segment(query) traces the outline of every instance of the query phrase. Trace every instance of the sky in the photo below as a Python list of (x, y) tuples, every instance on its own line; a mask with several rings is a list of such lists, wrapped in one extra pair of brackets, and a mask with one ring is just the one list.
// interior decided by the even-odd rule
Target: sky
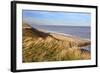
[(31, 24), (44, 25), (57, 25), (72, 26), (90, 26), (91, 22), (91, 14), (90, 13), (86, 13), (72, 12), (61, 12), (47, 11), (42, 11), (28, 10), (23, 10), (22, 14), (23, 16), (22, 17), (24, 22)]

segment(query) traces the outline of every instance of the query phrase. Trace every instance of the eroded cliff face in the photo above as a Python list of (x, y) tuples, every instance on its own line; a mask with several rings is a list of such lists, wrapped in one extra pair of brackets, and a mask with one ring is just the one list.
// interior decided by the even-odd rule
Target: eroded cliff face
[(32, 27), (27, 24), (24, 23), (22, 27), (23, 33), (22, 38), (23, 36), (22, 42), (23, 40), (22, 44), (23, 46), (22, 48), (23, 62), (36, 62), (51, 61), (57, 61), (72, 60), (78, 60), (89, 59), (91, 58), (90, 53), (90, 52), (84, 49), (81, 49), (81, 47), (83, 47), (87, 46), (91, 44), (89, 40), (81, 39), (70, 36), (66, 36), (55, 33), (48, 33), (46, 32)]

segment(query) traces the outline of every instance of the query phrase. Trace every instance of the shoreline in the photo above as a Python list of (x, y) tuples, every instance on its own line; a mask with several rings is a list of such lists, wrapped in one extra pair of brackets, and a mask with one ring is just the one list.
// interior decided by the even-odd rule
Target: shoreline
[(89, 41), (91, 40), (91, 39), (79, 37), (79, 36), (69, 34), (58, 32), (54, 31), (50, 31), (41, 29), (37, 29), (44, 32), (53, 34), (57, 34), (67, 37), (75, 38), (82, 39)]

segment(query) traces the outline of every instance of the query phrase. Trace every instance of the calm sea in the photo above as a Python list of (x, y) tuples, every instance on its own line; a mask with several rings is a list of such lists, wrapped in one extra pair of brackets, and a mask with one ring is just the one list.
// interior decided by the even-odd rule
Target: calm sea
[[(49, 31), (50, 31), (54, 32), (52, 31), (60, 33), (68, 34), (78, 37), (87, 39), (91, 39), (91, 32), (90, 27), (82, 26), (63, 26), (49, 25), (30, 25), (35, 28), (42, 29)], [(85, 49), (90, 50), (90, 46)]]

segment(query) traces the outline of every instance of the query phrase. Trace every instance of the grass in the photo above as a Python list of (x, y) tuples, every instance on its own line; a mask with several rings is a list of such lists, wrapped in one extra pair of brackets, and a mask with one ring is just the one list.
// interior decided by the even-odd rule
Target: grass
[(23, 41), (22, 39), (23, 43), (22, 42), (23, 46), (22, 52), (23, 58), (23, 62), (37, 62), (52, 61), (58, 61), (71, 60), (75, 60), (90, 59), (90, 54), (89, 52), (85, 50), (81, 50), (81, 47), (85, 46), (90, 45), (90, 41), (77, 39), (78, 38), (66, 37), (61, 35), (50, 33), (46, 33), (42, 31), (40, 31), (36, 29), (29, 26), (28, 25), (28, 29), (26, 25), (24, 29), (23, 27)]

